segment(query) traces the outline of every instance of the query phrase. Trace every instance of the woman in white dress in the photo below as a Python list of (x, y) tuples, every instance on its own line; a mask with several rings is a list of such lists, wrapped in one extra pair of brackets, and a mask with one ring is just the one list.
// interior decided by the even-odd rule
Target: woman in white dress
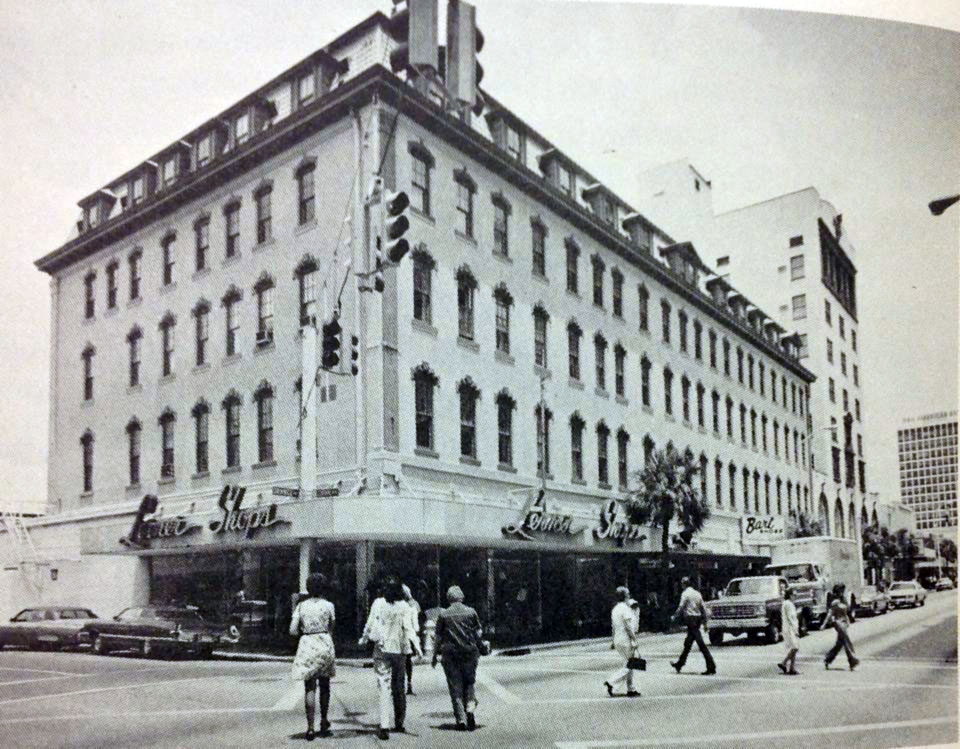
[(784, 660), (778, 663), (778, 667), (785, 675), (796, 675), (800, 673), (795, 670), (795, 661), (799, 646), (799, 622), (796, 608), (792, 600), (792, 592), (789, 588), (784, 591), (784, 600), (781, 611), (781, 622), (783, 633), (783, 641), (786, 652)]
[(314, 573), (307, 578), (307, 597), (296, 606), (293, 612), (290, 627), (290, 634), (300, 638), (292, 669), (292, 678), (304, 681), (305, 695), (305, 709), (308, 726), (305, 739), (312, 741), (315, 735), (316, 691), (319, 685), (321, 719), (319, 732), (321, 736), (329, 735), (330, 724), (327, 718), (330, 696), (330, 680), (335, 674), (335, 651), (331, 634), (335, 623), (335, 606), (323, 597), (325, 579), (322, 574)]

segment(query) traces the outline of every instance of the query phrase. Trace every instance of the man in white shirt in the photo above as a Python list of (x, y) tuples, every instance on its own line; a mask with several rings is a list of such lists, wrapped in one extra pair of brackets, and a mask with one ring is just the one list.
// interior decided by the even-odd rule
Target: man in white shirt
[(683, 590), (678, 607), (672, 617), (673, 620), (681, 619), (687, 628), (683, 650), (677, 662), (672, 662), (671, 666), (679, 673), (683, 668), (692, 645), (696, 641), (707, 665), (703, 675), (712, 675), (716, 673), (716, 665), (702, 637), (700, 626), (706, 627), (708, 617), (701, 594), (693, 587), (689, 576), (684, 576), (681, 580)]
[[(638, 643), (638, 616), (630, 604), (630, 593), (628, 587), (621, 586), (616, 589), (618, 602), (612, 609), (611, 615), (613, 646), (626, 662), (634, 656)], [(604, 683), (609, 696), (614, 697), (614, 685), (626, 680), (628, 697), (640, 696), (640, 692), (633, 689), (633, 677), (634, 669), (627, 668), (626, 663), (623, 668), (611, 674)]]

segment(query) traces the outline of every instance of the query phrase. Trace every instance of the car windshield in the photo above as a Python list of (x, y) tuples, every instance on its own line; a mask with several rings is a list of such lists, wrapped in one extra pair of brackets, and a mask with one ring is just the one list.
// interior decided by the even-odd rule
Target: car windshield
[(793, 565), (788, 565), (775, 568), (776, 573), (786, 578), (789, 583), (805, 582), (815, 580), (812, 566), (808, 564), (797, 564)]
[(891, 588), (891, 590), (909, 590), (913, 588), (912, 583), (894, 583)]
[(757, 594), (777, 595), (778, 591), (776, 578), (745, 578), (732, 580), (728, 585), (726, 592), (727, 596), (733, 596)]

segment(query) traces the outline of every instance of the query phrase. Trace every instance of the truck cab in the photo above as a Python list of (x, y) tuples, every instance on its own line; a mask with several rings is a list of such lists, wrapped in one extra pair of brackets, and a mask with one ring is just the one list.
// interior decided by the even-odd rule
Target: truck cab
[(812, 628), (819, 626), (825, 618), (828, 607), (828, 598), (832, 585), (829, 575), (817, 564), (811, 561), (804, 561), (786, 564), (771, 564), (764, 569), (767, 573), (781, 575), (793, 593), (793, 602), (797, 610), (800, 635), (804, 635)]
[(778, 642), (782, 636), (781, 609), (788, 583), (784, 577), (777, 575), (763, 575), (765, 576), (735, 578), (730, 581), (719, 599), (707, 603), (709, 616), (708, 631), (711, 644), (720, 645), (726, 633), (736, 637), (745, 632), (753, 642), (763, 633), (768, 643)]

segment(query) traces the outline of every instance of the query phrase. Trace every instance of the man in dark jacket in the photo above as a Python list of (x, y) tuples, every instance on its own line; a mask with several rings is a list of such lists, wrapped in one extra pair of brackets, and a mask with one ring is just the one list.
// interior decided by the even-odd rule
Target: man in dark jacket
[(476, 726), (474, 712), (476, 706), (475, 689), (476, 670), (479, 658), (479, 644), (482, 631), (477, 611), (463, 604), (464, 594), (458, 586), (454, 585), (447, 590), (449, 606), (441, 611), (436, 622), (436, 645), (431, 666), (436, 667), (439, 654), (443, 658), (442, 663), (452, 703), (458, 730), (474, 730)]

